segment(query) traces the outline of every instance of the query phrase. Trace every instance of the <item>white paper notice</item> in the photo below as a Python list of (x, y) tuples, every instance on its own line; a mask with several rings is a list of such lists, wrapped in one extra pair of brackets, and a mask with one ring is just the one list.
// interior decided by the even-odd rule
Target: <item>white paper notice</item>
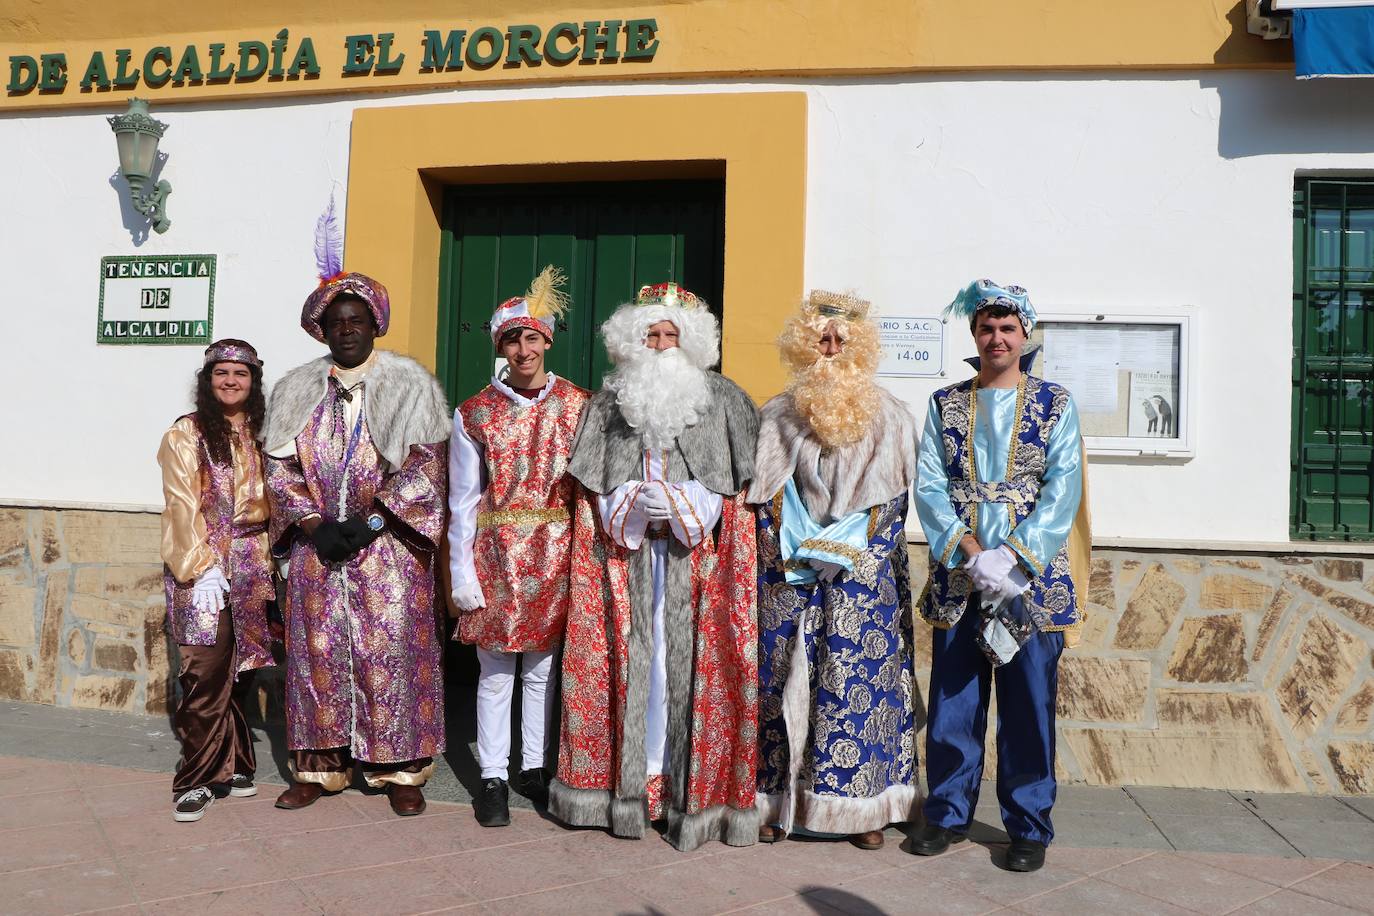
[(1118, 386), (1117, 379), (1121, 333), (1113, 329), (1079, 325), (1046, 327), (1044, 337), (1044, 376), (1069, 389), (1079, 410), (1086, 413), (1114, 413), (1118, 408)]

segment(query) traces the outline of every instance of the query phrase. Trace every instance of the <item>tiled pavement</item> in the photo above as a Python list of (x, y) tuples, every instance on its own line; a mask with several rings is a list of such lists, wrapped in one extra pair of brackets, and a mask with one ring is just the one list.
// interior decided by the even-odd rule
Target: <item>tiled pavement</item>
[[(692, 854), (678, 853), (660, 839), (617, 840), (598, 830), (568, 831), (530, 809), (517, 808), (511, 828), (480, 829), (466, 805), (433, 800), (454, 793), (439, 786), (424, 817), (401, 819), (391, 815), (385, 797), (351, 790), (294, 813), (272, 808), (276, 787), (265, 784), (256, 799), (219, 799), (199, 824), (176, 824), (171, 818), (164, 721), (17, 706), (0, 706), (0, 799), (0, 913), (420, 913), (449, 911), (665, 914), (743, 912), (826, 914), (987, 913), (1374, 913), (1374, 805), (1368, 800), (1244, 795), (1199, 790), (1063, 788), (1056, 816), (1060, 837), (1041, 872), (1022, 876), (999, 869), (999, 844), (967, 842), (932, 860), (908, 855), (895, 828), (883, 850), (865, 853), (845, 843), (794, 841), (737, 850), (712, 843)], [(997, 839), (995, 802), (983, 801), (974, 838)]]

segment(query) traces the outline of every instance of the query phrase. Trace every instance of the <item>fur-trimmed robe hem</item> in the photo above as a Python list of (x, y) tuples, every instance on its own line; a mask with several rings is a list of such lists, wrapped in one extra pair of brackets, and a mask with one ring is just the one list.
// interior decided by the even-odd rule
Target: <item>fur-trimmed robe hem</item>
[(781, 826), (787, 834), (800, 827), (815, 833), (850, 835), (885, 829), (889, 824), (911, 822), (918, 819), (923, 798), (915, 785), (892, 785), (875, 797), (853, 798), (836, 795), (822, 795), (803, 789), (795, 798), (796, 809), (790, 819), (786, 817), (784, 794), (757, 794), (757, 804), (761, 825)]
[[(569, 826), (607, 828), (616, 837), (642, 839), (649, 832), (647, 798), (615, 798), (608, 790), (574, 788), (556, 777), (550, 785), (549, 812)], [(680, 851), (692, 851), (708, 841), (717, 840), (731, 846), (748, 846), (757, 842), (759, 818), (756, 811), (719, 805), (691, 815), (670, 809), (667, 813), (667, 828), (664, 839)]]

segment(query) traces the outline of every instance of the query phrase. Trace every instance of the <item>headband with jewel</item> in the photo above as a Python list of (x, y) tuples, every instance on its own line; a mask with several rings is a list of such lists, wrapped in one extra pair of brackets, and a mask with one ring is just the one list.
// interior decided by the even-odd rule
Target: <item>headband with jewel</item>
[(213, 343), (204, 350), (204, 366), (208, 366), (222, 362), (236, 362), (262, 369), (262, 364), (254, 348), (244, 343), (221, 340)]
[(663, 283), (642, 286), (635, 297), (635, 306), (662, 305), (672, 307), (680, 307), (689, 309), (703, 307), (704, 303), (696, 295), (672, 281)]

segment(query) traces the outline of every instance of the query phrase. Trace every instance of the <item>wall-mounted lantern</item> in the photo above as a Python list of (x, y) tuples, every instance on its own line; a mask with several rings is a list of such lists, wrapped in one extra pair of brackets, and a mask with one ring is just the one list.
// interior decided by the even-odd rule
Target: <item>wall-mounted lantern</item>
[(165, 200), (172, 190), (168, 181), (162, 180), (149, 192), (144, 189), (152, 174), (156, 160), (159, 141), (168, 125), (151, 118), (146, 100), (131, 98), (126, 112), (122, 115), (109, 117), (108, 120), (116, 136), (121, 173), (129, 184), (132, 204), (137, 211), (153, 221), (152, 230), (164, 234), (171, 225), (164, 212)]

